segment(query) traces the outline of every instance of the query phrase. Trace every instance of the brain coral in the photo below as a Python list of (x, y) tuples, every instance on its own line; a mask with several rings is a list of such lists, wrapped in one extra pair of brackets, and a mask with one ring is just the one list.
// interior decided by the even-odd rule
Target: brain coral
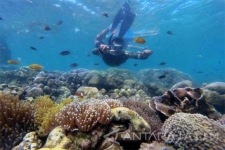
[(199, 114), (198, 114), (176, 113), (167, 119), (164, 124), (162, 128), (162, 132), (163, 136), (162, 137), (166, 143), (171, 144), (178, 148), (185, 149), (190, 149), (197, 150), (195, 149), (204, 150), (208, 149), (215, 150), (224, 150), (225, 148), (225, 127), (223, 126), (219, 123), (204, 116), (200, 114)]

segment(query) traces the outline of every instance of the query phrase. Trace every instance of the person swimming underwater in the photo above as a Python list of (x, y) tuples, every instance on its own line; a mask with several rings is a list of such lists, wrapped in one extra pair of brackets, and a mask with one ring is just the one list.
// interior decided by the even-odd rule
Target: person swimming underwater
[[(133, 12), (132, 13), (130, 7), (129, 3), (125, 2), (122, 7), (123, 8), (120, 8), (113, 20), (113, 22), (110, 26), (99, 33), (96, 37), (94, 41), (95, 45), (96, 48), (91, 51), (95, 55), (99, 55), (107, 65), (112, 66), (119, 66), (124, 63), (130, 58), (137, 59), (141, 59), (143, 60), (148, 58), (152, 53), (152, 51), (146, 48), (143, 52), (133, 53), (126, 50), (125, 51), (126, 45), (126, 44), (123, 38), (123, 37), (129, 29), (131, 26), (136, 16)], [(106, 44), (102, 41), (110, 31), (113, 32), (111, 36), (110, 35), (109, 40), (108, 44)], [(114, 37), (115, 32), (112, 31), (116, 30), (114, 29), (121, 23), (119, 32), (117, 37)]]

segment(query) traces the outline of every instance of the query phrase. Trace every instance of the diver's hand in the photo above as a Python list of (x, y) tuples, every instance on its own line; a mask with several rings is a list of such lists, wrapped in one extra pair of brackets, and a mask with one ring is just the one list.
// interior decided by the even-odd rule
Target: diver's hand
[(153, 53), (151, 50), (147, 49), (145, 50), (144, 50), (142, 54), (145, 55), (149, 56), (150, 55)]
[(138, 52), (138, 58), (141, 59), (145, 59), (149, 57), (153, 52), (151, 50), (147, 49), (142, 52)]
[(100, 46), (101, 51), (105, 52), (106, 53), (108, 51), (109, 47), (108, 45), (102, 44)]

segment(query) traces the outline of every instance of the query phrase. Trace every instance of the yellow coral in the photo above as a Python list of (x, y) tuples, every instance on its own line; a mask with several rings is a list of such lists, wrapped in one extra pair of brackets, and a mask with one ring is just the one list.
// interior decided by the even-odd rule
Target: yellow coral
[(41, 96), (37, 98), (34, 104), (35, 112), (35, 123), (38, 125), (39, 129), (38, 134), (41, 136), (45, 136), (54, 128), (58, 125), (56, 120), (55, 119), (55, 114), (59, 112), (62, 107), (66, 105), (72, 101), (72, 99), (67, 99), (63, 100), (63, 102), (59, 104), (55, 104), (50, 98), (50, 97), (46, 95), (47, 96)]
[(135, 131), (140, 131), (144, 132), (151, 131), (151, 127), (146, 120), (134, 111), (125, 107), (115, 107), (117, 108), (112, 108), (111, 111), (114, 116), (113, 120), (119, 121), (123, 121), (127, 120), (131, 122), (133, 126)]

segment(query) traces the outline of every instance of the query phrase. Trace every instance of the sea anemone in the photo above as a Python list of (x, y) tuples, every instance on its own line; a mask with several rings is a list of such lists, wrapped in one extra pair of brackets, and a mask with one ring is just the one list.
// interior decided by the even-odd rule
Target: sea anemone
[(47, 96), (41, 96), (36, 99), (33, 105), (34, 105), (35, 111), (35, 123), (38, 127), (40, 129), (36, 132), (40, 135), (38, 136), (45, 136), (49, 134), (51, 130), (55, 128), (58, 124), (55, 117), (55, 114), (59, 112), (61, 108), (72, 101), (72, 99), (64, 99), (61, 104), (56, 104), (51, 100), (49, 96), (45, 95)]
[(0, 94), (0, 149), (2, 148), (6, 149), (10, 149), (14, 146), (21, 142), (24, 135), (29, 132), (37, 130), (36, 129), (36, 127), (34, 123), (34, 110), (32, 106), (29, 102), (23, 101), (19, 101), (19, 99), (17, 96), (13, 96), (8, 94)]
[(111, 107), (118, 106), (120, 105), (120, 102), (115, 100), (116, 101), (110, 100), (102, 100), (104, 101), (92, 99), (94, 100), (87, 100), (80, 102), (73, 102), (62, 108), (58, 114), (56, 115), (56, 119), (60, 126), (67, 130), (71, 130), (71, 131), (79, 129), (80, 130), (86, 132), (91, 130), (97, 123), (104, 124), (109, 124), (112, 119)]

